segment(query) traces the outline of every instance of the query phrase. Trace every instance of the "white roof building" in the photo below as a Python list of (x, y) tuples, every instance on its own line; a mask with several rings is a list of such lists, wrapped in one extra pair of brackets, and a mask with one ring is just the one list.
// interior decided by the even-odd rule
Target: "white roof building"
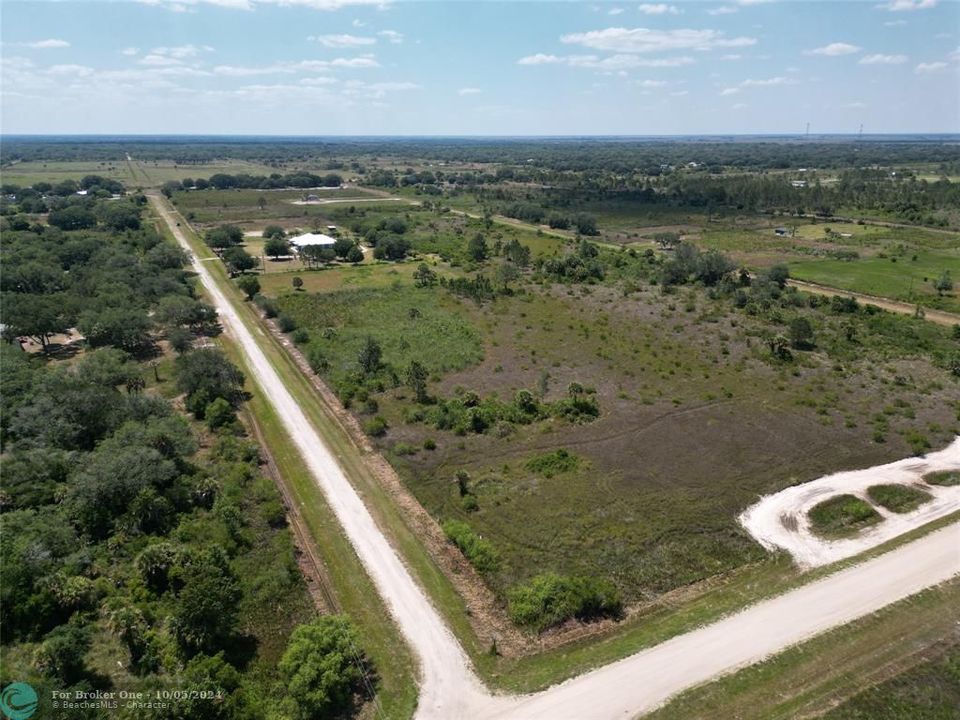
[(332, 245), (337, 241), (328, 235), (316, 233), (308, 233), (299, 235), (290, 239), (291, 244), (297, 248), (301, 248), (306, 246), (321, 245)]

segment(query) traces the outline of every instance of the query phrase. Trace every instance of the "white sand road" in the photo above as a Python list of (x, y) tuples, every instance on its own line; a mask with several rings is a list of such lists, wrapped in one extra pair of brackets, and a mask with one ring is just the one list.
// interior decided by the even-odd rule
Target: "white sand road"
[[(922, 477), (928, 473), (950, 470), (960, 470), (960, 437), (943, 450), (866, 469), (841, 472), (790, 487), (762, 499), (742, 513), (739, 520), (755, 539), (768, 549), (781, 548), (788, 551), (800, 567), (816, 567), (856, 555), (926, 523), (960, 510), (960, 486), (947, 487), (922, 484)], [(899, 484), (920, 486), (934, 497), (910, 513), (897, 514), (873, 505), (883, 518), (882, 522), (861, 532), (854, 538), (830, 541), (823, 539), (812, 533), (807, 513), (813, 506), (835, 495), (853, 494), (869, 502), (866, 492), (867, 488), (879, 484)]]
[[(421, 720), (603, 720), (633, 717), (653, 708), (684, 689), (759, 660), (815, 634), (860, 617), (960, 573), (959, 525), (949, 526), (902, 547), (745, 610), (737, 614), (541, 692), (520, 697), (496, 696), (485, 689), (473, 671), (468, 658), (426, 595), (382, 533), (337, 462), (287, 389), (233, 306), (202, 263), (194, 260), (193, 265), (217, 308), (226, 329), (240, 347), (261, 391), (272, 403), (419, 662), (420, 694), (416, 717)], [(189, 251), (189, 245), (164, 202), (154, 195), (152, 201), (180, 243)]]

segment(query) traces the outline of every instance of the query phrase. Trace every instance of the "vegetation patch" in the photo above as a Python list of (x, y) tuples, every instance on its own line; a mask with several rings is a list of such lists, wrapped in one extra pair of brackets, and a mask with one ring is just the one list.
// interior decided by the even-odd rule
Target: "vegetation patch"
[(443, 523), (442, 528), (447, 537), (464, 555), (477, 570), (482, 573), (490, 573), (496, 571), (500, 565), (500, 557), (496, 550), (491, 543), (477, 534), (467, 523), (457, 520), (449, 520)]
[(900, 513), (910, 512), (933, 498), (930, 494), (918, 488), (899, 484), (882, 484), (868, 487), (867, 494), (871, 501), (893, 512)]
[(856, 533), (865, 528), (878, 522), (883, 518), (867, 502), (855, 496), (848, 494), (843, 494), (831, 498), (815, 505), (808, 514), (814, 532), (826, 537), (845, 537)]
[(508, 606), (511, 619), (516, 624), (539, 632), (573, 618), (581, 620), (592, 620), (604, 617), (618, 617), (622, 611), (622, 601), (619, 591), (610, 581), (595, 578), (563, 576), (555, 573), (545, 573), (535, 577), (526, 584), (516, 586), (508, 592)]
[(525, 465), (527, 470), (544, 476), (549, 479), (556, 475), (574, 470), (580, 465), (581, 458), (562, 448), (555, 451), (536, 456), (528, 460)]
[(960, 485), (960, 471), (940, 471), (929, 473), (923, 476), (923, 481), (930, 485), (941, 486), (948, 486), (948, 487)]

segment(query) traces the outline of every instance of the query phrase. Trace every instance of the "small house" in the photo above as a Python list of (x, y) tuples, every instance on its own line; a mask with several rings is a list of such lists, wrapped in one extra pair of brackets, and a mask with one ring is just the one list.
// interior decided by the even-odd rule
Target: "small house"
[(291, 238), (290, 242), (297, 251), (307, 246), (331, 246), (337, 241), (328, 235), (316, 233), (305, 233)]
[(784, 227), (777, 227), (779, 228), (775, 228), (775, 234), (782, 237), (788, 235), (788, 229)]

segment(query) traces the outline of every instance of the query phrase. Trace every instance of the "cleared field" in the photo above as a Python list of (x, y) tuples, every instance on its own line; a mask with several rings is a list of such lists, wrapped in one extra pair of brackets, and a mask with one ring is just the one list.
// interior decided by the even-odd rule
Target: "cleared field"
[[(335, 204), (293, 204), (311, 195), (334, 200), (377, 200), (380, 195), (358, 188), (339, 189), (281, 190), (256, 190), (252, 189), (218, 190), (212, 189), (175, 192), (172, 199), (175, 206), (193, 223), (202, 227), (222, 223), (232, 223), (243, 227), (246, 231), (261, 230), (266, 224), (279, 224), (286, 228), (322, 227), (335, 222), (333, 218), (339, 205)], [(377, 206), (376, 202), (366, 202), (362, 206), (363, 211), (371, 211)]]
[(265, 165), (233, 160), (213, 163), (178, 165), (169, 161), (145, 161), (134, 159), (128, 162), (125, 157), (110, 161), (99, 162), (91, 161), (21, 162), (3, 167), (4, 182), (24, 186), (40, 182), (56, 183), (68, 179), (79, 180), (86, 175), (100, 175), (121, 181), (129, 187), (158, 187), (167, 181), (188, 178), (207, 178), (216, 173), (263, 175), (278, 172), (276, 168)]
[[(695, 295), (666, 301), (652, 288), (626, 298), (602, 286), (583, 294), (560, 286), (525, 292), (481, 305), (453, 298), (440, 288), (416, 289), (401, 274), (397, 289), (321, 296), (307, 300), (285, 293), (279, 302), (314, 338), (327, 334), (322, 346), (332, 365), (326, 376), (337, 384), (357, 361), (358, 340), (367, 335), (381, 341), (384, 362), (402, 376), (410, 358), (422, 359), (432, 373), (427, 390), (433, 400), (419, 407), (406, 387), (372, 394), (374, 406), (361, 397), (351, 405), (362, 424), (382, 415), (388, 430), (377, 442), (420, 501), (436, 518), (465, 521), (496, 548), (504, 563), (487, 578), (500, 591), (545, 570), (613, 578), (631, 600), (647, 598), (765, 558), (765, 554), (736, 523), (735, 516), (758, 496), (845, 467), (860, 467), (902, 457), (910, 451), (902, 435), (911, 427), (940, 427), (932, 442), (948, 442), (959, 395), (949, 387), (937, 398), (889, 383), (869, 364), (838, 377), (828, 363), (813, 362), (796, 374), (780, 372), (759, 358), (740, 319), (712, 315)], [(521, 388), (530, 390), (546, 404), (562, 401), (571, 383), (579, 383), (596, 397), (601, 415), (593, 422), (573, 423), (556, 418), (528, 424), (506, 423), (482, 434), (438, 426), (434, 408), (469, 392), (492, 402), (510, 402)], [(446, 315), (445, 323), (468, 323), (481, 337), (483, 356), (452, 373), (454, 349), (434, 336), (407, 332), (411, 307)], [(580, 460), (547, 478), (531, 460), (564, 448)], [(876, 444), (868, 418), (880, 415), (888, 422), (889, 443)], [(465, 470), (476, 506), (465, 504), (452, 478)], [(920, 387), (926, 385), (917, 365), (895, 360), (888, 370), (912, 373)], [(882, 415), (885, 405), (910, 408), (906, 414)]]

